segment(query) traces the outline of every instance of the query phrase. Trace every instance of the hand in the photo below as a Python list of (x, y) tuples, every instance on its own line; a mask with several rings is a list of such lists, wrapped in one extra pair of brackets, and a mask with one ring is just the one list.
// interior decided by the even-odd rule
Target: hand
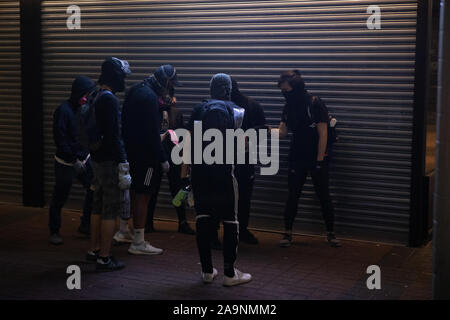
[(163, 172), (165, 173), (169, 172), (170, 166), (168, 161), (164, 161), (166, 162), (162, 162), (161, 165)]
[(78, 159), (73, 164), (74, 169), (77, 174), (81, 174), (85, 172), (86, 171), (86, 167), (84, 163)]
[(161, 141), (164, 141), (168, 135), (169, 133), (169, 131), (164, 132), (166, 133), (160, 134)]
[(129, 172), (129, 163), (125, 162), (127, 163), (119, 163), (118, 168), (118, 185), (121, 190), (125, 190), (130, 189), (132, 180), (130, 175)]
[(320, 160), (317, 160), (315, 167), (316, 170), (320, 170), (323, 169), (326, 164), (324, 159)]
[(181, 178), (181, 184), (180, 182), (181, 186), (180, 185), (181, 189), (183, 189), (190, 185), (190, 181), (189, 177), (183, 177), (185, 178)]

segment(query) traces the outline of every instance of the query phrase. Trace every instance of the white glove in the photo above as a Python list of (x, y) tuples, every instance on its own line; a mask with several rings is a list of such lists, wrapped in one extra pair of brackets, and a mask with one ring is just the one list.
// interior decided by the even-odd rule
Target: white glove
[(74, 162), (73, 167), (74, 169), (77, 174), (81, 174), (85, 172), (86, 171), (86, 167), (84, 163), (78, 159)]
[(168, 161), (164, 161), (166, 162), (162, 162), (161, 165), (163, 172), (165, 173), (169, 172), (170, 166)]
[(119, 163), (118, 168), (118, 183), (119, 187), (121, 190), (125, 190), (130, 189), (132, 180), (130, 175), (129, 172), (129, 164), (128, 162), (126, 163)]

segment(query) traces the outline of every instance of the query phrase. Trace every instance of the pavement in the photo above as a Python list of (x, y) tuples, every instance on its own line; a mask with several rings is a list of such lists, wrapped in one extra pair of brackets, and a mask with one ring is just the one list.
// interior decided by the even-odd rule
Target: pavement
[[(48, 244), (48, 208), (28, 208), (7, 204), (0, 204), (0, 299), (122, 299), (139, 300), (143, 299), (160, 300), (318, 300), (329, 299), (362, 300), (383, 299), (431, 299), (431, 244), (421, 248), (411, 248), (403, 246), (364, 241), (344, 240), (341, 248), (330, 248), (322, 236), (295, 235), (292, 248), (278, 248), (281, 234), (268, 232), (254, 232), (259, 241), (258, 245), (240, 244), (237, 267), (253, 275), (253, 281), (241, 286), (226, 288), (222, 286), (223, 260), (221, 251), (213, 251), (214, 266), (219, 270), (219, 275), (213, 284), (205, 285), (200, 281), (200, 264), (194, 236), (177, 233), (177, 222), (155, 221), (157, 232), (145, 235), (152, 245), (165, 249), (164, 254), (157, 256), (134, 256), (127, 253), (128, 245), (113, 247), (113, 254), (126, 263), (126, 268), (118, 272), (101, 273), (95, 272), (95, 264), (87, 263), (84, 259), (89, 240), (76, 232), (81, 212), (69, 210), (63, 210), (63, 226), (61, 232), (65, 243), (59, 247)], [(72, 264), (81, 268), (81, 289), (68, 290), (66, 282), (69, 276), (67, 269)], [(368, 290), (367, 279), (372, 275), (367, 273), (367, 268), (372, 265), (380, 266), (381, 276), (381, 289)]]

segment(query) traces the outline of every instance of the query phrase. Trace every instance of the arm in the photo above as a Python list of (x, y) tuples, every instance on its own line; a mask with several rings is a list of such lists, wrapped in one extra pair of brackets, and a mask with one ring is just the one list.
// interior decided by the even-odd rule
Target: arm
[(317, 161), (323, 161), (326, 150), (328, 134), (327, 133), (327, 123), (323, 122), (321, 122), (317, 124), (318, 136), (319, 134), (318, 148)]
[(111, 96), (107, 102), (111, 104), (111, 108), (109, 112), (106, 112), (105, 126), (104, 131), (105, 136), (110, 136), (115, 160), (119, 163), (123, 163), (127, 162), (127, 156), (125, 150), (123, 141), (121, 135), (121, 126), (120, 121), (121, 115), (119, 101), (117, 98)]
[(285, 138), (288, 134), (288, 129), (286, 123), (282, 121), (280, 123), (278, 128), (271, 128), (271, 132), (274, 131), (279, 131), (279, 137), (281, 138)]
[(77, 157), (73, 151), (67, 140), (67, 121), (68, 123), (67, 115), (59, 108), (54, 112), (53, 129), (53, 133), (55, 144), (60, 153), (61, 158), (66, 162), (71, 163), (75, 161)]
[(160, 127), (161, 125), (160, 120), (160, 116), (158, 106), (158, 102), (155, 97), (150, 95), (149, 97), (148, 95), (146, 101), (148, 113), (148, 134), (149, 144), (152, 152), (156, 159), (161, 163), (167, 161), (167, 156), (164, 150), (160, 133)]

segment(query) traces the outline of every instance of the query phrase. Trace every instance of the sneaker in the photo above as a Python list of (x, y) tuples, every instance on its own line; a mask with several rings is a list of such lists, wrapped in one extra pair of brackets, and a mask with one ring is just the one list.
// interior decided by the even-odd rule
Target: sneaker
[(292, 235), (287, 233), (285, 233), (282, 239), (279, 244), (281, 246), (279, 247), (284, 247), (286, 248), (291, 246), (292, 242)]
[(328, 244), (332, 247), (340, 247), (342, 246), (341, 242), (337, 239), (334, 233), (331, 232), (327, 234), (327, 238)]
[(93, 251), (88, 251), (86, 255), (86, 260), (90, 262), (96, 262), (98, 258), (99, 254), (99, 251), (101, 250), (97, 250)]
[(78, 229), (77, 228), (78, 233), (82, 234), (86, 236), (90, 236), (90, 227), (89, 225), (81, 224)]
[(54, 245), (59, 245), (63, 244), (63, 240), (61, 236), (60, 237), (59, 233), (53, 233), (55, 234), (51, 234), (49, 238), (49, 243), (53, 244)]
[(129, 232), (124, 233), (125, 232), (117, 231), (113, 238), (116, 244), (128, 243), (132, 243), (134, 238), (132, 234)]
[(109, 256), (107, 261), (104, 261), (104, 259), (99, 257), (97, 258), (96, 269), (98, 271), (116, 271), (124, 268), (125, 264), (121, 261), (116, 260), (113, 256)]
[(196, 234), (194, 230), (192, 229), (186, 221), (183, 222), (179, 224), (178, 232), (181, 233), (190, 235), (194, 235)]
[(238, 285), (246, 283), (251, 281), (253, 279), (252, 278), (251, 274), (245, 273), (242, 272), (235, 268), (235, 270), (234, 268), (235, 273), (234, 277), (230, 277), (224, 276), (223, 282), (223, 286), (229, 287)]
[(239, 236), (239, 241), (242, 242), (249, 244), (258, 244), (258, 241), (256, 237), (247, 229), (240, 231)]
[(131, 254), (140, 255), (155, 255), (162, 254), (163, 250), (152, 246), (146, 241), (145, 241), (140, 244), (136, 244), (132, 243), (127, 251)]
[(204, 283), (212, 283), (215, 278), (218, 274), (218, 273), (217, 269), (213, 268), (213, 273), (201, 273), (202, 279)]

